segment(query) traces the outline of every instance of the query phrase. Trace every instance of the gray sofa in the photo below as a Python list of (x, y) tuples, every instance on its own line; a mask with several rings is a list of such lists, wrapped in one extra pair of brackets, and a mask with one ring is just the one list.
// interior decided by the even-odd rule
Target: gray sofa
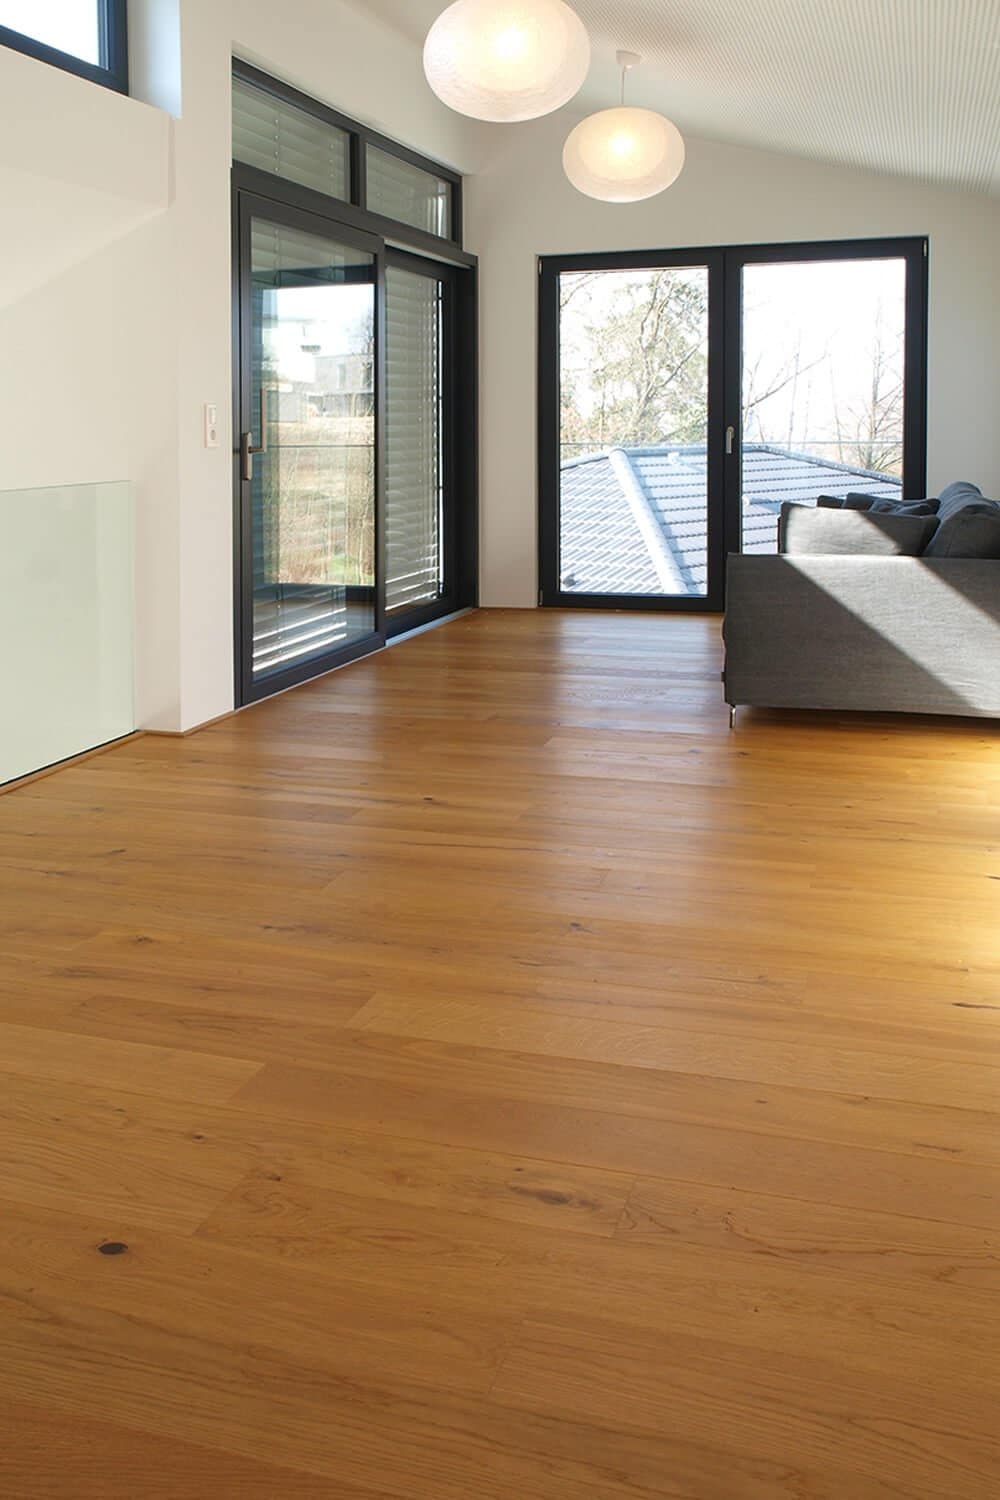
[[(996, 506), (996, 531), (988, 518), (990, 505), (972, 485), (954, 485), (935, 502), (936, 522), (907, 517), (905, 526), (871, 517), (868, 531), (879, 531), (870, 551), (852, 552), (835, 536), (839, 527), (861, 523), (783, 514), (782, 528), (786, 541), (794, 523), (823, 537), (831, 537), (832, 552), (809, 552), (796, 545), (780, 555), (734, 555), (729, 558), (725, 628), (725, 697), (729, 706), (876, 711), (1000, 717), (1000, 545), (1000, 506)], [(885, 535), (925, 526), (920, 555), (901, 555), (886, 548)], [(955, 556), (953, 552), (970, 548), (988, 556)]]

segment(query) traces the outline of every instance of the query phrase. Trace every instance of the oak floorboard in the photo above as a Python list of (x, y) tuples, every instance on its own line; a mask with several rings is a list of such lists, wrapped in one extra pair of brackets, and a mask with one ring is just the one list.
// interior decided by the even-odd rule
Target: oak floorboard
[[(730, 1125), (763, 1133), (933, 1158), (947, 1156), (1000, 1168), (1000, 1133), (994, 1113), (963, 1109), (787, 1084), (769, 1084), (654, 1067), (652, 1063), (628, 1067), (609, 1044), (606, 1061), (433, 1040), (359, 1027), (367, 1006), (342, 1025), (317, 1025), (288, 1018), (259, 1016), (232, 1008), (194, 1008), (131, 997), (98, 994), (86, 1000), (16, 1008), (0, 999), (0, 1018), (31, 1016), (35, 1051), (45, 1048), (47, 1032), (61, 1044), (64, 1032), (80, 1038), (84, 1055), (90, 1038), (112, 1039), (109, 1050), (117, 1057), (121, 1042), (137, 1043), (155, 1058), (192, 1057), (225, 1062), (224, 1083), (238, 1054), (242, 1076), (230, 1084), (226, 1098), (263, 1065), (272, 1061), (331, 1069), (331, 1090), (343, 1097), (351, 1079), (406, 1088), (418, 1066), (425, 1089), (467, 1093), (486, 1099), (539, 1103), (684, 1124)], [(164, 1086), (154, 1078), (149, 1091), (184, 1098), (211, 1098), (211, 1090), (198, 1092), (170, 1071)]]
[(1000, 1069), (984, 1067), (967, 1058), (957, 1063), (906, 1054), (903, 1038), (891, 1054), (865, 1052), (862, 1042), (854, 1048), (834, 1047), (828, 1039), (822, 1046), (772, 1038), (759, 1042), (747, 1035), (739, 1044), (731, 1035), (562, 1017), (534, 1013), (530, 1008), (501, 1010), (486, 1000), (448, 1001), (376, 996), (353, 1017), (352, 1026), (392, 1035), (615, 1064), (776, 1085), (791, 1078), (808, 1088), (948, 1107), (961, 1097), (969, 1109), (1000, 1112)]
[(807, 1470), (839, 1469), (843, 1495), (868, 1495), (870, 1486), (903, 1482), (896, 1493), (918, 1500), (963, 1496), (963, 1500), (992, 1500), (1000, 1454), (1000, 1443), (988, 1394), (951, 1396), (931, 1381), (900, 1373), (892, 1384), (830, 1368), (814, 1350), (798, 1356), (756, 1356), (751, 1380), (741, 1378), (748, 1362), (743, 1347), (596, 1321), (586, 1328), (540, 1323), (525, 1326), (494, 1387), (493, 1398), (513, 1411), (569, 1418), (669, 1439), (714, 1442), (734, 1456), (734, 1493), (740, 1494), (739, 1463), (744, 1457), (780, 1465), (792, 1451)]
[(859, 1149), (834, 1142), (755, 1131), (756, 1115), (740, 1128), (694, 1121), (683, 1124), (586, 1107), (486, 1096), (461, 1089), (459, 1079), (450, 1087), (432, 1087), (422, 1081), (390, 1081), (317, 1067), (275, 1063), (264, 1066), (237, 1094), (235, 1104), (279, 1121), (311, 1122), (338, 1129), (443, 1145), (457, 1131), (475, 1150), (533, 1157), (547, 1163), (570, 1161), (580, 1168), (639, 1176), (660, 1176), (727, 1186), (735, 1183), (749, 1190), (866, 1210), (881, 1209), (919, 1217), (933, 1201), (941, 1215), (964, 1225), (1000, 1231), (997, 1167), (938, 1154)]
[(190, 1443), (177, 1436), (165, 1437), (92, 1418), (78, 1417), (18, 1400), (0, 1402), (0, 1493), (8, 1500), (138, 1500), (191, 1500), (202, 1495), (217, 1500), (352, 1500), (387, 1500), (387, 1496), (292, 1469), (249, 1460), (239, 1454)]
[[(638, 1289), (661, 1280), (692, 1253), (710, 1266), (712, 1281), (731, 1277), (730, 1256), (764, 1267), (768, 1278), (784, 1264), (802, 1271), (842, 1273), (839, 1286), (862, 1289), (870, 1278), (918, 1286), (918, 1306), (936, 1316), (935, 1300), (943, 1287), (952, 1286), (995, 1297), (1000, 1295), (1000, 1235), (944, 1221), (903, 1216), (877, 1210), (867, 1212), (667, 1179), (641, 1179), (635, 1184), (608, 1249), (564, 1215), (558, 1237), (551, 1231), (558, 1218), (515, 1218), (474, 1197), (456, 1195), (429, 1218), (423, 1205), (382, 1194), (330, 1189), (322, 1171), (294, 1159), (281, 1174), (260, 1170), (249, 1173), (217, 1206), (196, 1233), (278, 1260), (313, 1264), (360, 1283), (390, 1279), (420, 1287), (440, 1276), (467, 1275), (485, 1278), (502, 1266), (518, 1297), (525, 1291), (527, 1268), (549, 1311), (560, 1306), (568, 1275), (589, 1284), (589, 1295), (604, 1306), (592, 1288), (610, 1279)], [(997, 1310), (976, 1303), (983, 1327), (991, 1337)], [(880, 1306), (878, 1288), (867, 1286), (872, 1310)], [(691, 1312), (698, 1317), (703, 1301), (694, 1297)]]
[(259, 1068), (254, 1061), (240, 1058), (238, 1054), (211, 1055), (182, 1046), (161, 1046), (113, 1037), (91, 1037), (74, 1028), (72, 1015), (66, 1015), (59, 1027), (41, 1027), (0, 1023), (0, 1074), (16, 1074), (57, 1083), (73, 1082), (82, 1077), (92, 1084), (206, 1103), (221, 1103), (230, 1099)]
[(742, 712), (732, 734), (721, 698), (719, 622), (709, 618), (483, 610), (180, 740), (141, 738), (0, 797), (0, 1494), (13, 1500), (272, 1500), (996, 1500), (1000, 1486), (1000, 746), (992, 723), (893, 717)]

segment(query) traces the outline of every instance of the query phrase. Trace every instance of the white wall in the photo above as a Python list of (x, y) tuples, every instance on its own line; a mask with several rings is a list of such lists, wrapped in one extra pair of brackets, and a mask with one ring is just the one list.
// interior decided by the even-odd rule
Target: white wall
[(992, 494), (1000, 493), (1000, 307), (996, 262), (1000, 229), (1000, 201), (702, 140), (689, 140), (687, 165), (676, 185), (661, 197), (633, 206), (602, 205), (573, 190), (561, 168), (562, 144), (579, 115), (566, 111), (537, 123), (506, 128), (485, 170), (471, 180), (466, 192), (470, 240), (482, 256), (482, 603), (530, 608), (537, 601), (536, 482), (536, 336), (537, 256), (542, 254), (926, 234), (931, 241), (929, 483), (933, 491), (956, 478), (970, 478)]
[[(234, 52), (389, 134), (464, 170), (476, 163), (477, 130), (437, 103), (423, 82), (418, 50), (350, 0), (130, 0), (131, 100), (7, 49), (0, 51), (0, 490), (118, 479), (130, 481), (136, 509), (136, 646), (138, 722), (145, 727), (182, 730), (228, 711), (233, 701), (230, 178), (231, 144), (230, 62)], [(222, 421), (220, 449), (204, 449), (202, 413), (205, 402), (217, 403)]]

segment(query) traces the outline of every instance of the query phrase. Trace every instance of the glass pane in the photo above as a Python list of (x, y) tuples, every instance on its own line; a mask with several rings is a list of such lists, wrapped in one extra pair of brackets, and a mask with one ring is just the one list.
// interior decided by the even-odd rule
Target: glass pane
[(814, 505), (819, 495), (845, 496), (851, 492), (895, 499), (902, 498), (906, 261), (894, 259), (752, 264), (743, 269), (743, 443), (742, 454), (743, 548), (751, 553), (777, 551), (777, 518), (783, 500)]
[(562, 591), (573, 593), (704, 597), (707, 593), (708, 268), (698, 267), (566, 273), (560, 277), (561, 422), (560, 569)]
[(369, 145), (366, 152), (367, 167), (367, 204), (371, 211), (447, 239), (452, 233), (452, 185), (447, 181), (404, 160)]
[(233, 84), (233, 157), (238, 161), (345, 201), (349, 199), (349, 136), (347, 132), (329, 124), (265, 91), (234, 77)]
[(0, 26), (6, 27), (34, 40), (96, 65), (101, 65), (99, 0), (0, 0)]
[(133, 578), (131, 501), (128, 484), (119, 482), (0, 493), (0, 638), (5, 644), (0, 656), (0, 782), (15, 779), (130, 733), (135, 727), (133, 700)]
[(387, 478), (386, 511), (387, 561), (387, 607), (394, 608), (432, 601), (443, 594), (443, 464), (442, 457), (443, 413), (442, 401), (443, 311), (441, 282), (433, 278), (390, 266), (387, 272), (387, 419), (386, 442)]
[[(255, 218), (252, 225), (251, 344), (253, 413), (263, 410), (267, 451), (256, 458), (252, 490), (254, 573), (253, 667), (258, 677), (322, 656), (375, 632), (375, 257), (335, 241)], [(261, 442), (259, 422), (255, 423), (254, 442)]]

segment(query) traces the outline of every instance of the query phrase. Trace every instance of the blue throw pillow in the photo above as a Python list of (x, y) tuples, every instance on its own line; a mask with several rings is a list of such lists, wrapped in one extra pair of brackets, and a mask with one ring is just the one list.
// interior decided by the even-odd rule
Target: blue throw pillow
[(984, 499), (964, 505), (943, 519), (925, 550), (925, 556), (937, 558), (959, 558), (989, 560), (1000, 560), (1000, 504)]

